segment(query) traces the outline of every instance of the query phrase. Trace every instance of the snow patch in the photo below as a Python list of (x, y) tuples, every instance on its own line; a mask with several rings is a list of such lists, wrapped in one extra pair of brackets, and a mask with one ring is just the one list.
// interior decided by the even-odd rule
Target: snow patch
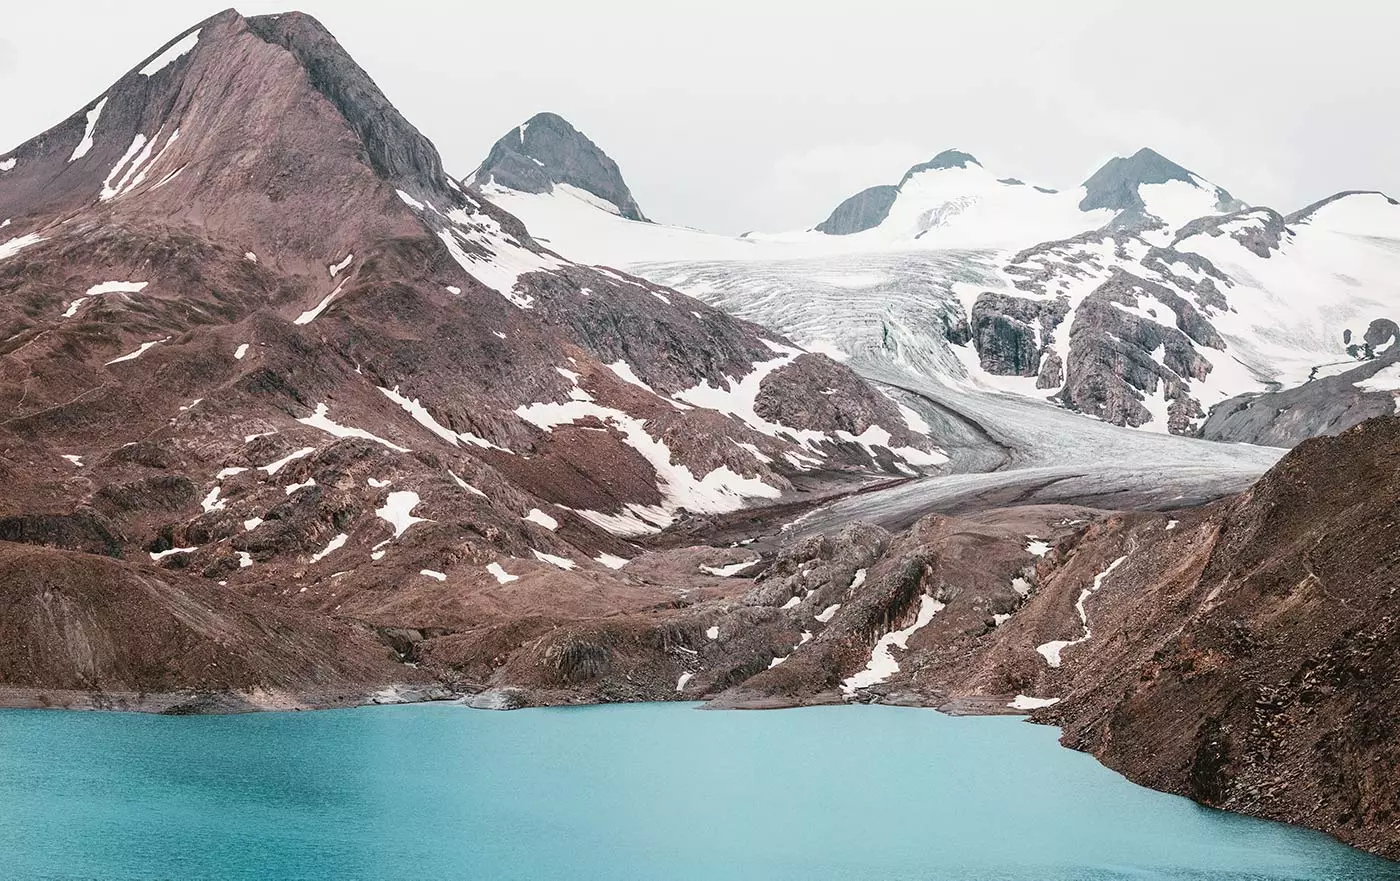
[(270, 476), (274, 475), (290, 462), (304, 457), (310, 455), (315, 452), (315, 447), (306, 447), (293, 452), (283, 458), (259, 468)]
[(557, 529), (559, 524), (557, 520), (548, 514), (537, 508), (532, 508), (522, 519), (529, 522), (535, 523), (547, 529), (552, 531)]
[(298, 419), (299, 423), (318, 429), (338, 438), (360, 438), (375, 442), (397, 452), (404, 453), (411, 452), (408, 448), (402, 447), (362, 429), (344, 426), (333, 421), (328, 418), (328, 406), (324, 403), (318, 403), (312, 416)]
[[(104, 96), (86, 113), (86, 124), (84, 133), (80, 143), (76, 146), (69, 159), (70, 163), (85, 156), (94, 145), (93, 136), (97, 123), (107, 102), (108, 98)], [(0, 163), (0, 171), (9, 170)], [(9, 160), (12, 168), (14, 160)]]
[(629, 561), (628, 559), (606, 553), (601, 553), (593, 559), (610, 569), (617, 570), (623, 568)]
[(1082, 643), (1091, 638), (1092, 632), (1088, 624), (1085, 603), (1088, 598), (1101, 587), (1106, 578), (1127, 559), (1126, 555), (1116, 559), (1104, 570), (1096, 575), (1091, 586), (1083, 589), (1076, 603), (1076, 611), (1085, 631), (1079, 638), (1072, 640), (1059, 640), (1048, 642), (1037, 647), (1036, 651), (1043, 656), (1048, 666), (1055, 668), (1061, 667), (1061, 653), (1065, 648)]
[(310, 561), (313, 565), (345, 545), (348, 540), (348, 535), (344, 533), (340, 533), (333, 537), (323, 549), (316, 553), (311, 557)]
[(394, 539), (399, 539), (414, 523), (429, 522), (424, 518), (413, 517), (411, 512), (420, 502), (420, 496), (414, 491), (398, 491), (389, 493), (383, 506), (375, 511), (376, 516), (388, 522), (394, 529)]
[(147, 351), (153, 347), (170, 339), (170, 336), (160, 340), (156, 340), (143, 343), (134, 351), (106, 362), (106, 366), (133, 360), (138, 358)]
[(238, 346), (235, 351), (234, 356), (236, 360), (242, 360), (246, 355), (249, 348), (249, 343), (243, 343)]
[(438, 571), (427, 569), (421, 569), (419, 574), (436, 580), (440, 582), (445, 582), (447, 578), (446, 574)]
[(1051, 706), (1059, 702), (1061, 698), (1039, 698), (1018, 694), (1013, 701), (1007, 704), (1008, 707), (1013, 709), (1029, 711)]
[(486, 567), (488, 572), (496, 579), (499, 584), (504, 584), (518, 580), (520, 576), (509, 574), (498, 562), (492, 562)]
[(843, 681), (841, 688), (845, 694), (852, 695), (859, 690), (885, 681), (900, 669), (891, 650), (896, 647), (903, 649), (907, 648), (907, 641), (912, 635), (931, 621), (935, 614), (944, 609), (945, 605), (924, 593), (920, 597), (920, 607), (915, 620), (909, 627), (887, 633), (878, 640), (866, 668)]
[(532, 554), (539, 560), (564, 570), (571, 570), (576, 568), (576, 563), (571, 559), (557, 556), (536, 550), (532, 548)]

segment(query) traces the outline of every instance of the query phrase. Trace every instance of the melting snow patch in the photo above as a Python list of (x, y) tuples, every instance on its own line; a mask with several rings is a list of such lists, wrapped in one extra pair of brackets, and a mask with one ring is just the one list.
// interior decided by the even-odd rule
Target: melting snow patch
[(253, 561), (250, 552), (239, 551), (236, 552), (239, 559), (239, 564), (240, 568), (245, 568), (253, 566)]
[(257, 255), (253, 252), (249, 251), (244, 253), (245, 259), (253, 263), (258, 263), (258, 259)]
[(312, 446), (295, 451), (284, 458), (273, 462), (260, 468), (270, 476), (274, 475), (286, 465), (292, 461), (310, 455), (316, 451)]
[(446, 291), (454, 295), (460, 295), (462, 292), (461, 288), (456, 286), (448, 285), (444, 287)]
[(205, 513), (209, 513), (218, 510), (225, 509), (227, 500), (219, 499), (220, 488), (216, 485), (202, 501), (202, 507)]
[(900, 669), (892, 653), (894, 646), (905, 650), (909, 637), (930, 622), (935, 614), (946, 606), (923, 593), (920, 597), (920, 607), (915, 620), (909, 627), (885, 634), (877, 641), (866, 668), (843, 681), (841, 688), (849, 696), (858, 690), (883, 682)]
[(384, 506), (377, 510), (376, 515), (390, 523), (395, 530), (394, 539), (398, 538), (415, 523), (429, 521), (412, 516), (411, 512), (420, 503), (420, 497), (416, 492), (408, 491), (398, 491), (388, 494)]
[(243, 521), (243, 526), (246, 531), (253, 531), (265, 521), (262, 518), (254, 517)]
[(606, 553), (600, 553), (594, 560), (607, 567), (615, 570), (620, 569), (630, 561), (625, 558)]
[(164, 558), (175, 554), (192, 553), (198, 550), (197, 546), (193, 547), (173, 548), (159, 552), (151, 552), (150, 557), (152, 561), (158, 561)]
[(85, 295), (72, 301), (63, 315), (64, 318), (72, 318), (84, 302), (94, 297), (110, 293), (134, 293), (139, 292), (147, 286), (149, 282), (125, 282), (114, 281), (97, 284), (89, 288)]
[(474, 434), (463, 432), (456, 432), (440, 424), (417, 399), (409, 399), (399, 393), (397, 385), (393, 390), (379, 387), (379, 391), (407, 412), (421, 425), (456, 447), (461, 441), (482, 448), (506, 452), (510, 451)]
[(1006, 705), (1010, 708), (1029, 711), (1051, 706), (1059, 702), (1061, 698), (1039, 698), (1023, 695), (1017, 695), (1013, 701)]
[(719, 628), (717, 625), (713, 625), (706, 630), (706, 635), (709, 640), (717, 640), (719, 635)]
[(780, 608), (784, 610), (787, 610), (795, 608), (802, 602), (802, 598), (798, 596), (794, 595), (787, 600)]
[(249, 348), (249, 343), (244, 343), (239, 345), (235, 351), (234, 356), (236, 360), (242, 360), (245, 356)]
[(339, 438), (345, 438), (354, 437), (373, 441), (397, 452), (406, 453), (411, 450), (392, 443), (369, 432), (361, 429), (344, 426), (330, 420), (327, 415), (329, 409), (325, 403), (317, 403), (314, 415), (296, 420), (300, 423), (320, 430)]
[(1025, 549), (1030, 553), (1038, 557), (1044, 556), (1050, 549), (1048, 542), (1041, 540), (1034, 536), (1025, 536), (1028, 540)]
[(338, 295), (343, 287), (343, 281), (329, 294), (314, 307), (312, 309), (302, 313), (299, 317), (294, 320), (294, 324), (299, 325), (305, 325), (310, 323), (316, 319), (330, 304), (334, 298)]
[(331, 278), (333, 279), (342, 271), (350, 265), (354, 258), (354, 254), (350, 252), (343, 260), (338, 263), (327, 266)]
[(716, 567), (701, 565), (699, 568), (701, 572), (719, 577), (731, 577), (746, 569), (750, 568), (760, 561), (757, 559)]
[(106, 366), (133, 360), (138, 358), (151, 348), (171, 338), (167, 337), (160, 340), (146, 342), (141, 344), (135, 351), (106, 362)]
[(868, 570), (863, 568), (856, 571), (848, 588), (848, 596), (854, 595), (854, 592), (864, 584), (866, 580)]
[(454, 472), (449, 469), (448, 473), (454, 481), (458, 487), (466, 490), (485, 499), (487, 495), (479, 489), (465, 481)]
[(1013, 616), (1010, 614), (1005, 614), (999, 613), (993, 615), (994, 626), (998, 627), (1010, 620)]
[(11, 171), (16, 166), (17, 160), (14, 156), (10, 158), (0, 162), (0, 173)]
[(835, 614), (840, 609), (842, 604), (837, 603), (829, 606), (821, 612), (813, 616), (816, 620), (824, 624), (829, 622)]
[(82, 457), (77, 455), (62, 455), (62, 458), (68, 461), (75, 466), (80, 468), (83, 467)]
[(330, 554), (344, 546), (348, 540), (348, 535), (344, 533), (340, 533), (330, 540), (326, 547), (312, 556), (310, 560), (312, 564), (319, 562)]
[(558, 521), (554, 518), (538, 508), (534, 508), (521, 519), (530, 522), (535, 523), (547, 529), (552, 531), (558, 528)]
[(435, 579), (440, 582), (445, 582), (447, 578), (446, 574), (438, 571), (427, 569), (422, 569), (419, 573), (420, 575)]
[(693, 676), (694, 674), (690, 672), (687, 672), (680, 675), (677, 681), (675, 692), (682, 692), (687, 684)]
[(1044, 657), (1048, 666), (1055, 668), (1061, 667), (1061, 653), (1065, 648), (1082, 643), (1091, 638), (1092, 632), (1088, 624), (1084, 602), (1102, 586), (1104, 580), (1127, 559), (1125, 555), (1114, 560), (1105, 570), (1096, 575), (1091, 586), (1083, 589), (1076, 603), (1076, 611), (1085, 631), (1079, 638), (1072, 640), (1059, 640), (1048, 642), (1037, 647), (1036, 651)]
[(366, 479), (367, 485), (373, 488), (383, 488), (389, 486), (392, 481), (379, 479), (371, 477)]
[(0, 261), (17, 253), (24, 248), (44, 240), (41, 236), (34, 234), (28, 234), (0, 243)]
[(576, 566), (575, 562), (571, 559), (561, 557), (542, 552), (538, 550), (532, 549), (532, 554), (539, 560), (550, 564), (564, 570), (573, 570)]
[[(658, 516), (642, 516), (640, 506), (628, 505), (626, 515), (595, 515), (604, 519), (623, 517), (623, 521), (603, 527), (620, 534), (615, 528), (636, 528), (636, 524), (625, 521), (639, 518), (663, 527), (669, 525), (673, 518), (671, 512), (681, 507), (696, 513), (725, 513), (742, 507), (749, 498), (778, 498), (781, 492), (757, 478), (745, 477), (724, 466), (714, 469), (698, 480), (686, 465), (673, 463), (668, 445), (645, 432), (646, 422), (621, 411), (589, 401), (570, 400), (562, 403), (535, 403), (518, 407), (514, 412), (522, 419), (546, 431), (590, 417), (610, 425), (623, 435), (623, 440), (651, 464), (658, 477), (658, 488), (664, 499)], [(579, 513), (602, 526), (595, 516)], [(657, 531), (644, 526), (646, 532)]]
[(486, 567), (488, 572), (497, 580), (499, 584), (505, 584), (514, 581), (519, 580), (519, 576), (510, 574), (497, 562), (492, 562)]
[[(83, 157), (90, 151), (94, 144), (93, 137), (96, 125), (108, 100), (105, 96), (87, 112), (85, 130), (81, 141), (75, 148), (68, 161), (72, 162)], [(8, 170), (1, 163), (0, 170)]]
[(1170, 519), (1165, 526), (1165, 530), (1174, 530), (1179, 524), (1179, 520), (1175, 519)]
[(169, 46), (162, 52), (145, 65), (139, 72), (143, 76), (150, 77), (157, 73), (194, 48), (200, 35), (200, 30), (197, 29)]
[(285, 487), (285, 494), (289, 496), (302, 489), (316, 486), (316, 482), (313, 477), (304, 482), (291, 484)]

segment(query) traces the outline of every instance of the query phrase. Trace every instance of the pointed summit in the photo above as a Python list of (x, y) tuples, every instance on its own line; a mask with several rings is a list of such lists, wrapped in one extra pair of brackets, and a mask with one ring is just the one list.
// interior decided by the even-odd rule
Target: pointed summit
[(557, 114), (545, 112), (537, 114), (499, 139), (471, 178), (473, 186), (479, 188), (491, 184), (516, 191), (536, 194), (553, 192), (556, 185), (564, 185), (581, 190), (605, 202), (608, 209), (627, 219), (647, 221), (623, 179), (617, 163), (592, 141)]
[[(1175, 226), (1209, 213), (1229, 213), (1247, 206), (1224, 189), (1202, 178), (1150, 148), (1144, 147), (1129, 157), (1114, 157), (1083, 183), (1086, 193), (1079, 206), (1081, 210), (1109, 209), (1120, 213), (1111, 225), (1124, 228), (1155, 225), (1150, 218)], [(1197, 213), (1189, 217), (1164, 209), (1155, 213), (1145, 200), (1141, 187), (1167, 184), (1177, 182), (1202, 191), (1203, 197), (1193, 208)]]

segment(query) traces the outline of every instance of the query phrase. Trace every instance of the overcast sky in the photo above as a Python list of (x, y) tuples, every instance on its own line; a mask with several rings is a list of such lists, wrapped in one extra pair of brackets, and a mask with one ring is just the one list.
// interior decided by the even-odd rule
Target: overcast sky
[[(1249, 202), (1291, 210), (1344, 188), (1384, 189), (1400, 198), (1400, 56), (1392, 44), (1400, 30), (1400, 5), (1377, 0), (1313, 2), (1218, 0), (1159, 3), (1077, 0), (1065, 3), (721, 0), (549, 0), (454, 3), (302, 0), (295, 7), (320, 17), (408, 118), (434, 140), (454, 174), (469, 174), (499, 135), (539, 110), (553, 110), (571, 121), (618, 161), (641, 207), (653, 219), (723, 232), (812, 226), (846, 195), (869, 185), (897, 182), (906, 167), (950, 146), (966, 149), (1000, 175), (1061, 188), (1076, 186), (1107, 158), (1149, 145)], [(6, 4), (0, 29), (0, 150), (7, 150), (73, 113), (178, 31), (223, 7), (189, 0)], [(244, 14), (286, 11), (287, 3), (240, 3)]]

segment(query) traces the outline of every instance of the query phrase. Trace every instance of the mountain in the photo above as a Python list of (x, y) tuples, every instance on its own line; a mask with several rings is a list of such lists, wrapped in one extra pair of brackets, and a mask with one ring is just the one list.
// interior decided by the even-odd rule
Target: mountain
[[(516, 218), (467, 191), (444, 172), (436, 149), (392, 105), (319, 22), (299, 13), (247, 18), (228, 10), (184, 32), (61, 123), (0, 158), (0, 466), (4, 539), (52, 547), (55, 560), (97, 552), (122, 579), (163, 586), (159, 601), (176, 609), (217, 589), (240, 595), (240, 622), (263, 615), (316, 639), (351, 619), (367, 633), (447, 634), (543, 612), (561, 621), (672, 601), (671, 587), (648, 587), (614, 570), (640, 552), (633, 539), (742, 508), (939, 470), (946, 461), (916, 419), (842, 366), (686, 296), (620, 272), (572, 263), (535, 240)], [(141, 614), (93, 618), (114, 645), (138, 638)], [(419, 679), (410, 667), (374, 668), (346, 656), (384, 687)], [(41, 570), (28, 565), (11, 590), (43, 597)], [(47, 630), (21, 630), (16, 639), (47, 640)], [(111, 679), (124, 689), (154, 680)]]
[(534, 194), (554, 193), (556, 188), (629, 220), (647, 222), (624, 180), (616, 163), (595, 144), (561, 117), (552, 113), (539, 113), (499, 139), (471, 178), (474, 187), (494, 186)]
[(1113, 224), (1116, 228), (1133, 229), (1164, 227), (1175, 229), (1188, 221), (1215, 213), (1232, 213), (1248, 207), (1224, 190), (1173, 162), (1150, 148), (1144, 147), (1132, 156), (1113, 158), (1083, 183), (1084, 196), (1080, 204), (1081, 210), (1109, 209), (1115, 212)]

